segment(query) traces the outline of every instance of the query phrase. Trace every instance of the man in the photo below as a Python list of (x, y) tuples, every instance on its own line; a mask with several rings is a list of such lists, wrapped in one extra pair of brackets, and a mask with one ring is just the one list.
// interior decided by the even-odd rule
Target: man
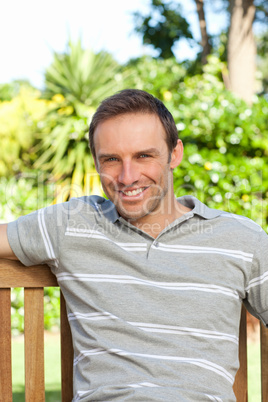
[(57, 278), (66, 299), (74, 347), (74, 401), (235, 401), (232, 387), (238, 364), (238, 339), (241, 304), (244, 300), (249, 309), (267, 325), (268, 321), (268, 270), (264, 267), (268, 257), (268, 238), (261, 228), (249, 219), (210, 209), (193, 197), (174, 198), (172, 172), (181, 162), (183, 151), (172, 116), (161, 102), (145, 92), (137, 90), (125, 90), (103, 101), (93, 118), (89, 131), (91, 150), (108, 200), (97, 196), (83, 197), (43, 209), (1, 227), (1, 257), (18, 258), (27, 266), (39, 263), (48, 263)]

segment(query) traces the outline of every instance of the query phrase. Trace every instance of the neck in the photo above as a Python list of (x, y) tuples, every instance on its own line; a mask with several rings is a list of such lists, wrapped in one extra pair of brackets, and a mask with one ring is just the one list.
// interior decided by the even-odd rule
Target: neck
[(184, 206), (177, 201), (174, 196), (174, 201), (169, 213), (163, 213), (159, 212), (157, 213), (149, 214), (137, 220), (130, 221), (130, 223), (139, 229), (148, 234), (153, 238), (157, 238), (160, 233), (169, 225), (176, 220), (192, 209)]

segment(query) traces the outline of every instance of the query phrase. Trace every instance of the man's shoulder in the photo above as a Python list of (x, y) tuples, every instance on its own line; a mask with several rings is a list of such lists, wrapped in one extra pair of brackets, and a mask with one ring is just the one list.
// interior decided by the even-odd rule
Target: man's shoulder
[(104, 199), (106, 198), (96, 195), (91, 195), (89, 196), (73, 197), (68, 200), (69, 201), (63, 202), (62, 202), (48, 206), (43, 209), (48, 210), (64, 210), (68, 211), (76, 209), (80, 210), (84, 208), (84, 209), (88, 209), (87, 208), (96, 210), (107, 203), (108, 201), (108, 203), (111, 201)]
[(240, 231), (251, 232), (261, 232), (263, 231), (260, 225), (255, 222), (251, 219), (247, 217), (223, 210), (211, 208), (206, 205), (196, 198), (192, 196), (179, 197), (178, 201), (184, 205), (192, 209), (192, 212), (196, 215), (198, 215), (204, 219), (213, 221), (215, 224), (219, 225), (230, 226), (230, 236), (235, 229)]
[(74, 197), (70, 199), (67, 203), (69, 207), (70, 208), (74, 208), (78, 206), (79, 205), (86, 208), (89, 207), (96, 209), (107, 202), (107, 200), (103, 197), (96, 195), (90, 195), (88, 196)]
[(68, 202), (68, 206), (69, 214), (76, 215), (74, 214), (85, 213), (94, 214), (99, 218), (106, 217), (109, 221), (114, 222), (118, 219), (118, 214), (116, 210), (115, 205), (109, 200), (101, 196), (95, 195), (91, 195), (89, 196), (84, 196), (75, 198), (71, 198)]
[(262, 227), (250, 218), (240, 215), (231, 212), (221, 211), (221, 213), (219, 216), (220, 219), (227, 224), (229, 223), (233, 228), (237, 227), (246, 231), (248, 230), (251, 231), (255, 232), (259, 232), (263, 231)]

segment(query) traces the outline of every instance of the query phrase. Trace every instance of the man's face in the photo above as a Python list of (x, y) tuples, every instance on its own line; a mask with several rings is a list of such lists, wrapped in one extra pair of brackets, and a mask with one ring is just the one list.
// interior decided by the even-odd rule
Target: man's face
[[(119, 214), (124, 218), (131, 221), (135, 224), (140, 221), (145, 222), (148, 216), (155, 216), (157, 222), (157, 216), (168, 214), (168, 198), (173, 195), (172, 169), (178, 165), (178, 151), (175, 149), (170, 156), (166, 142), (166, 133), (157, 115), (137, 113), (138, 114), (126, 114), (112, 118), (98, 125), (94, 134), (94, 139), (96, 154), (95, 163), (100, 176), (103, 189), (108, 198), (114, 203)], [(182, 151), (181, 143), (178, 139), (181, 153)]]

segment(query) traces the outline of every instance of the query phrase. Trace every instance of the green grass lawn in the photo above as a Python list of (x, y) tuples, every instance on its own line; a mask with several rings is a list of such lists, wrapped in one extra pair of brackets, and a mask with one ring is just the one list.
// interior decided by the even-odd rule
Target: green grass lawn
[(260, 371), (261, 373), (260, 366), (260, 343), (258, 342), (250, 342), (248, 348), (248, 377), (249, 379), (248, 384), (248, 389), (249, 397), (248, 402), (261, 402), (261, 390)]
[[(58, 334), (47, 334), (45, 337), (45, 373), (46, 395), (46, 402), (61, 402), (60, 383), (60, 340)], [(24, 391), (24, 349), (23, 338), (22, 336), (13, 339), (12, 348), (13, 372), (13, 402), (25, 402)]]
[[(58, 335), (48, 334), (45, 338), (45, 372), (46, 394), (46, 402), (61, 402), (60, 387), (60, 343)], [(24, 370), (23, 366), (24, 356), (23, 337), (17, 337), (19, 338), (14, 338), (12, 347), (13, 355), (13, 402), (25, 402), (24, 393)], [(248, 356), (249, 366), (248, 370), (249, 378), (249, 402), (261, 402), (260, 377), (260, 346), (258, 342), (251, 342), (249, 345)]]

